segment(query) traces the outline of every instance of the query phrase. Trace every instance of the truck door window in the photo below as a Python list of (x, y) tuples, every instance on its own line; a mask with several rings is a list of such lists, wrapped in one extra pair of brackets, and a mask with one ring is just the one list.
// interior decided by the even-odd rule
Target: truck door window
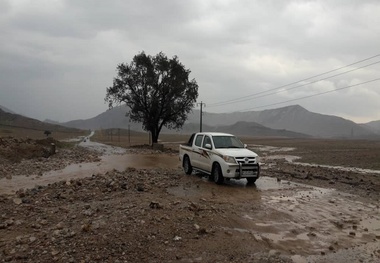
[(204, 140), (203, 141), (203, 148), (206, 148), (206, 144), (212, 145), (211, 144), (211, 140), (209, 136), (205, 136)]
[(203, 135), (197, 135), (195, 141), (195, 145), (199, 147), (201, 147), (202, 143)]
[(192, 146), (192, 145), (194, 138), (195, 134), (193, 133), (190, 138), (187, 144), (188, 146)]

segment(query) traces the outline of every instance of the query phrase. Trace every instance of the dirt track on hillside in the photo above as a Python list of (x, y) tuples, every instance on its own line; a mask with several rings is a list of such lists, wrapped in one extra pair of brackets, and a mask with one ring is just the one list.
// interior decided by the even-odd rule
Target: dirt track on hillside
[[(279, 159), (264, 158), (263, 175), (254, 186), (246, 186), (245, 181), (231, 180), (220, 186), (208, 181), (206, 177), (199, 175), (186, 176), (174, 161), (174, 167), (137, 169), (132, 167), (125, 169), (91, 174), (83, 178), (65, 180), (18, 191), (12, 195), (1, 195), (0, 200), (0, 262), (333, 262), (378, 262), (380, 258), (380, 181), (378, 175), (342, 171), (314, 166), (306, 167), (287, 163)], [(174, 154), (133, 149), (134, 154), (140, 153), (141, 158), (158, 155), (169, 163), (179, 158)]]

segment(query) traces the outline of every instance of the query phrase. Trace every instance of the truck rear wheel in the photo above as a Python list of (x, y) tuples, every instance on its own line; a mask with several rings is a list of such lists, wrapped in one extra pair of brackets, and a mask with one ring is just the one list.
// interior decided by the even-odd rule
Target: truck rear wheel
[(224, 179), (220, 165), (217, 163), (215, 164), (214, 165), (212, 171), (212, 177), (215, 183), (218, 184), (222, 184), (224, 181)]
[(188, 156), (185, 156), (183, 162), (183, 167), (185, 174), (189, 175), (191, 174), (193, 169), (191, 165), (190, 160)]

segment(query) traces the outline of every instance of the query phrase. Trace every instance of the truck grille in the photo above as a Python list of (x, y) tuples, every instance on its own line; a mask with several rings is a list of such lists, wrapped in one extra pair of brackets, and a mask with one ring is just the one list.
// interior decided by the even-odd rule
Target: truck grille
[(237, 163), (241, 164), (240, 163), (244, 165), (245, 164), (256, 164), (257, 162), (256, 163), (256, 158), (254, 157), (235, 157), (235, 158), (237, 162)]

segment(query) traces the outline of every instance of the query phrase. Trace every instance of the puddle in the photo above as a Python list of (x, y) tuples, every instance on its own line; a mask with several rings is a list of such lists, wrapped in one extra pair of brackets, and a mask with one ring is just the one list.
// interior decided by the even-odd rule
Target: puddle
[(293, 151), (297, 148), (291, 147), (276, 147), (272, 146), (258, 145), (250, 145), (250, 147), (251, 147), (258, 150), (262, 152), (271, 152), (269, 153), (278, 152), (286, 152)]
[[(296, 160), (302, 159), (300, 158), (302, 157), (291, 155), (272, 155), (268, 156), (264, 156), (260, 159), (262, 160), (263, 164), (270, 166), (274, 166), (276, 165), (269, 162), (273, 160), (283, 159), (288, 162), (296, 165), (312, 167), (319, 167), (323, 168), (334, 169), (342, 171), (346, 171), (359, 173), (370, 174), (380, 174), (380, 170), (364, 169), (360, 168), (350, 167), (338, 166), (324, 165), (309, 163), (296, 162)], [(268, 163), (266, 162), (269, 161)]]
[(283, 189), (291, 189), (297, 187), (298, 184), (285, 181), (279, 181), (275, 178), (267, 177), (260, 177), (254, 185), (247, 185), (247, 181), (245, 179), (237, 180), (232, 179), (230, 180), (226, 180), (223, 185), (217, 185), (213, 182), (208, 181), (208, 177), (203, 175), (191, 175), (188, 185), (183, 185), (174, 187), (167, 189), (168, 193), (184, 198), (205, 198), (218, 196), (218, 198), (221, 196), (228, 199), (232, 196), (237, 198), (240, 194), (242, 199), (246, 198), (245, 201), (252, 198), (257, 199), (261, 199), (261, 191), (267, 191)]
[(242, 220), (247, 220), (252, 222), (249, 230), (255, 235), (257, 239), (263, 239), (272, 244), (273, 248), (281, 250), (287, 250), (291, 249), (295, 251), (300, 255), (294, 257), (294, 262), (315, 262), (308, 259), (307, 255), (320, 255), (322, 252), (327, 254), (333, 251), (374, 243), (379, 247), (380, 225), (380, 208), (377, 206), (356, 201), (355, 196), (341, 193), (333, 189), (326, 189), (315, 187), (311, 187), (300, 184), (296, 188), (288, 189), (280, 189), (276, 191), (262, 193), (262, 203), (267, 209), (273, 211), (266, 215), (271, 220), (259, 219), (253, 214), (246, 213), (242, 216)]
[(334, 169), (342, 171), (354, 172), (358, 173), (369, 174), (379, 174), (380, 176), (380, 170), (365, 169), (352, 167), (337, 166), (323, 165), (307, 163), (295, 162), (291, 162), (294, 164), (302, 166), (314, 166), (325, 168)]

